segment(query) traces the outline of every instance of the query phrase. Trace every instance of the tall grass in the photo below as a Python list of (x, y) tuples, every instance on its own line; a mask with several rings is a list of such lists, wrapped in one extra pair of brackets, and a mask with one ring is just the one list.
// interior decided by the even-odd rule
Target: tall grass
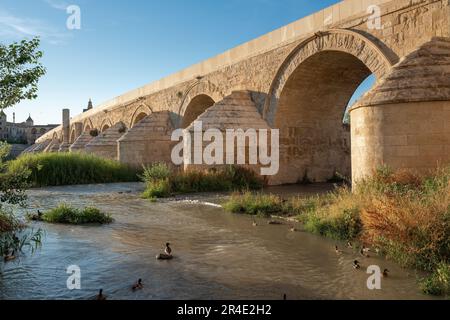
[(40, 154), (26, 154), (21, 156), (17, 159), (9, 162), (7, 170), (11, 173), (18, 172), (25, 170), (30, 170), (29, 182), (35, 187), (101, 183), (124, 182), (138, 181), (138, 172), (134, 169), (127, 166), (116, 161), (104, 159), (91, 155), (76, 153), (42, 153)]
[(149, 198), (161, 198), (176, 194), (203, 192), (233, 191), (238, 190), (260, 189), (263, 185), (263, 181), (252, 171), (242, 167), (232, 166), (228, 166), (218, 169), (200, 171), (198, 170), (188, 170), (186, 171), (172, 170), (165, 164), (158, 163), (145, 168), (142, 177), (147, 186), (144, 197)]
[(224, 209), (230, 212), (235, 213), (244, 213), (252, 215), (257, 215), (262, 216), (269, 217), (273, 214), (282, 213), (286, 213), (286, 208), (283, 203), (283, 201), (280, 197), (273, 195), (267, 195), (260, 193), (254, 194), (250, 192), (247, 192), (242, 195), (237, 193), (233, 194), (227, 202), (223, 204)]

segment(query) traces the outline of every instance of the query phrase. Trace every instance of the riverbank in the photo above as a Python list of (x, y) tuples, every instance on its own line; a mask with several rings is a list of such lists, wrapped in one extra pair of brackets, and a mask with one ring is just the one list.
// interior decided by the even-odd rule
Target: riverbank
[(279, 196), (248, 192), (241, 194), (236, 193), (224, 204), (224, 208), (230, 212), (264, 216), (268, 217), (276, 214), (289, 217), (296, 217), (303, 225), (306, 231), (333, 239), (349, 242), (359, 242), (361, 248), (368, 247), (407, 268), (414, 268), (434, 273), (430, 277), (421, 281), (422, 290), (426, 293), (436, 295), (450, 295), (450, 167), (437, 170), (426, 175), (420, 175), (407, 171), (395, 172), (383, 167), (372, 177), (358, 183), (353, 189), (344, 186), (321, 196), (284, 198)]
[[(141, 183), (127, 183), (43, 188), (29, 190), (28, 208), (19, 211), (22, 215), (39, 209), (45, 212), (63, 202), (79, 208), (94, 205), (114, 218), (114, 223), (102, 226), (72, 226), (35, 223), (31, 227), (44, 229), (46, 235), (41, 249), (17, 263), (4, 265), (0, 277), (0, 299), (90, 299), (101, 287), (111, 299), (281, 299), (285, 293), (289, 299), (429, 299), (419, 291), (415, 282), (424, 274), (405, 269), (380, 257), (360, 258), (356, 252), (344, 249), (342, 255), (337, 256), (333, 249), (336, 242), (305, 232), (290, 232), (291, 224), (269, 225), (267, 219), (257, 218), (258, 227), (252, 227), (253, 217), (226, 213), (222, 209), (212, 206), (204, 206), (194, 201), (216, 203), (226, 200), (227, 193), (207, 193), (178, 196), (169, 200), (165, 199), (153, 203), (141, 198), (140, 194), (145, 186)], [(367, 276), (365, 269), (356, 272), (350, 265), (355, 258), (361, 260), (362, 266), (377, 265), (390, 270), (392, 276), (382, 282), (382, 290), (371, 291), (366, 288)], [(317, 192), (327, 192), (332, 185), (292, 186), (277, 188), (281, 194), (298, 194), (307, 196)], [(65, 288), (67, 267), (74, 264), (80, 266), (82, 273), (82, 290), (69, 291)], [(158, 262), (155, 258), (167, 241), (171, 242), (175, 259), (169, 262)], [(138, 278), (142, 278), (145, 285), (144, 290), (134, 293), (129, 288)], [(301, 225), (295, 222), (295, 227), (301, 230)]]

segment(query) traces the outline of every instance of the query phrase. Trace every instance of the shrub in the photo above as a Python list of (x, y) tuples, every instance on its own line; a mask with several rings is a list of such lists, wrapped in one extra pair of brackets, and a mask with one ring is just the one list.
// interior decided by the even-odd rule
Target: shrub
[(438, 296), (450, 296), (450, 265), (446, 263), (442, 262), (436, 268), (432, 275), (422, 281), (421, 284), (422, 291), (426, 294)]
[(171, 171), (168, 165), (167, 165), (163, 163), (156, 163), (156, 164), (146, 167), (144, 167), (143, 173), (141, 177), (145, 182), (151, 182), (164, 179), (168, 179), (171, 175)]
[(189, 170), (185, 171), (171, 170), (166, 164), (159, 163), (144, 168), (144, 173), (141, 177), (147, 186), (143, 196), (151, 199), (155, 197), (167, 197), (173, 194), (177, 194), (203, 192), (212, 192), (229, 191), (253, 189), (261, 188), (263, 184), (262, 180), (251, 170), (239, 167), (229, 166), (218, 169), (214, 169), (201, 171), (197, 170)]
[(42, 153), (40, 154), (26, 154), (13, 161), (8, 164), (8, 173), (14, 173), (26, 170), (30, 171), (29, 181), (34, 187), (67, 185), (101, 183), (124, 182), (138, 181), (138, 171), (116, 161), (105, 159), (91, 155), (76, 153)]
[(77, 209), (65, 204), (62, 204), (56, 208), (49, 211), (43, 214), (42, 219), (43, 221), (51, 223), (71, 224), (75, 225), (86, 224), (107, 224), (113, 222), (113, 219), (109, 215), (102, 213), (98, 208), (88, 207), (81, 210)]
[(151, 181), (147, 183), (147, 185), (146, 189), (143, 194), (143, 197), (148, 199), (161, 198), (165, 198), (170, 196), (171, 195), (171, 191), (170, 182), (168, 178), (164, 179)]
[(236, 194), (232, 195), (228, 201), (223, 204), (224, 209), (230, 212), (235, 213), (243, 213), (253, 215), (271, 216), (273, 214), (279, 213), (283, 211), (283, 201), (277, 196), (273, 195), (257, 194), (253, 194), (250, 192), (246, 192), (244, 195)]

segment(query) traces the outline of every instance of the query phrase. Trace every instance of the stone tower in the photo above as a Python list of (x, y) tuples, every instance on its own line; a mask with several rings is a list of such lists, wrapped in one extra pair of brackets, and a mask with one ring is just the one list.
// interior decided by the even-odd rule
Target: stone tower
[(27, 120), (26, 119), (26, 123), (28, 126), (32, 126), (34, 125), (34, 121), (31, 117), (31, 114), (29, 114), (29, 116)]

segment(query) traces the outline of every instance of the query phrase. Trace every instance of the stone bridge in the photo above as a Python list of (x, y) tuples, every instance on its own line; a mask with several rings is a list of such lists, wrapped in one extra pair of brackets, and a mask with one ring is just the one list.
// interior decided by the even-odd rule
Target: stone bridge
[[(78, 151), (93, 153), (134, 165), (139, 165), (169, 160), (173, 143), (169, 138), (175, 128), (188, 128), (197, 118), (217, 124), (221, 127), (268, 127), (280, 130), (280, 170), (278, 175), (270, 178), (272, 184), (295, 183), (306, 179), (316, 182), (327, 181), (339, 173), (357, 180), (368, 174), (381, 165), (402, 168), (425, 170), (450, 162), (450, 0), (346, 0), (161, 80), (120, 96), (70, 119), (68, 109), (64, 111), (63, 124), (39, 139), (36, 145), (29, 150), (33, 152)], [(377, 79), (375, 87), (350, 109), (351, 126), (343, 124), (343, 116), (350, 99), (359, 85), (372, 73)]]

